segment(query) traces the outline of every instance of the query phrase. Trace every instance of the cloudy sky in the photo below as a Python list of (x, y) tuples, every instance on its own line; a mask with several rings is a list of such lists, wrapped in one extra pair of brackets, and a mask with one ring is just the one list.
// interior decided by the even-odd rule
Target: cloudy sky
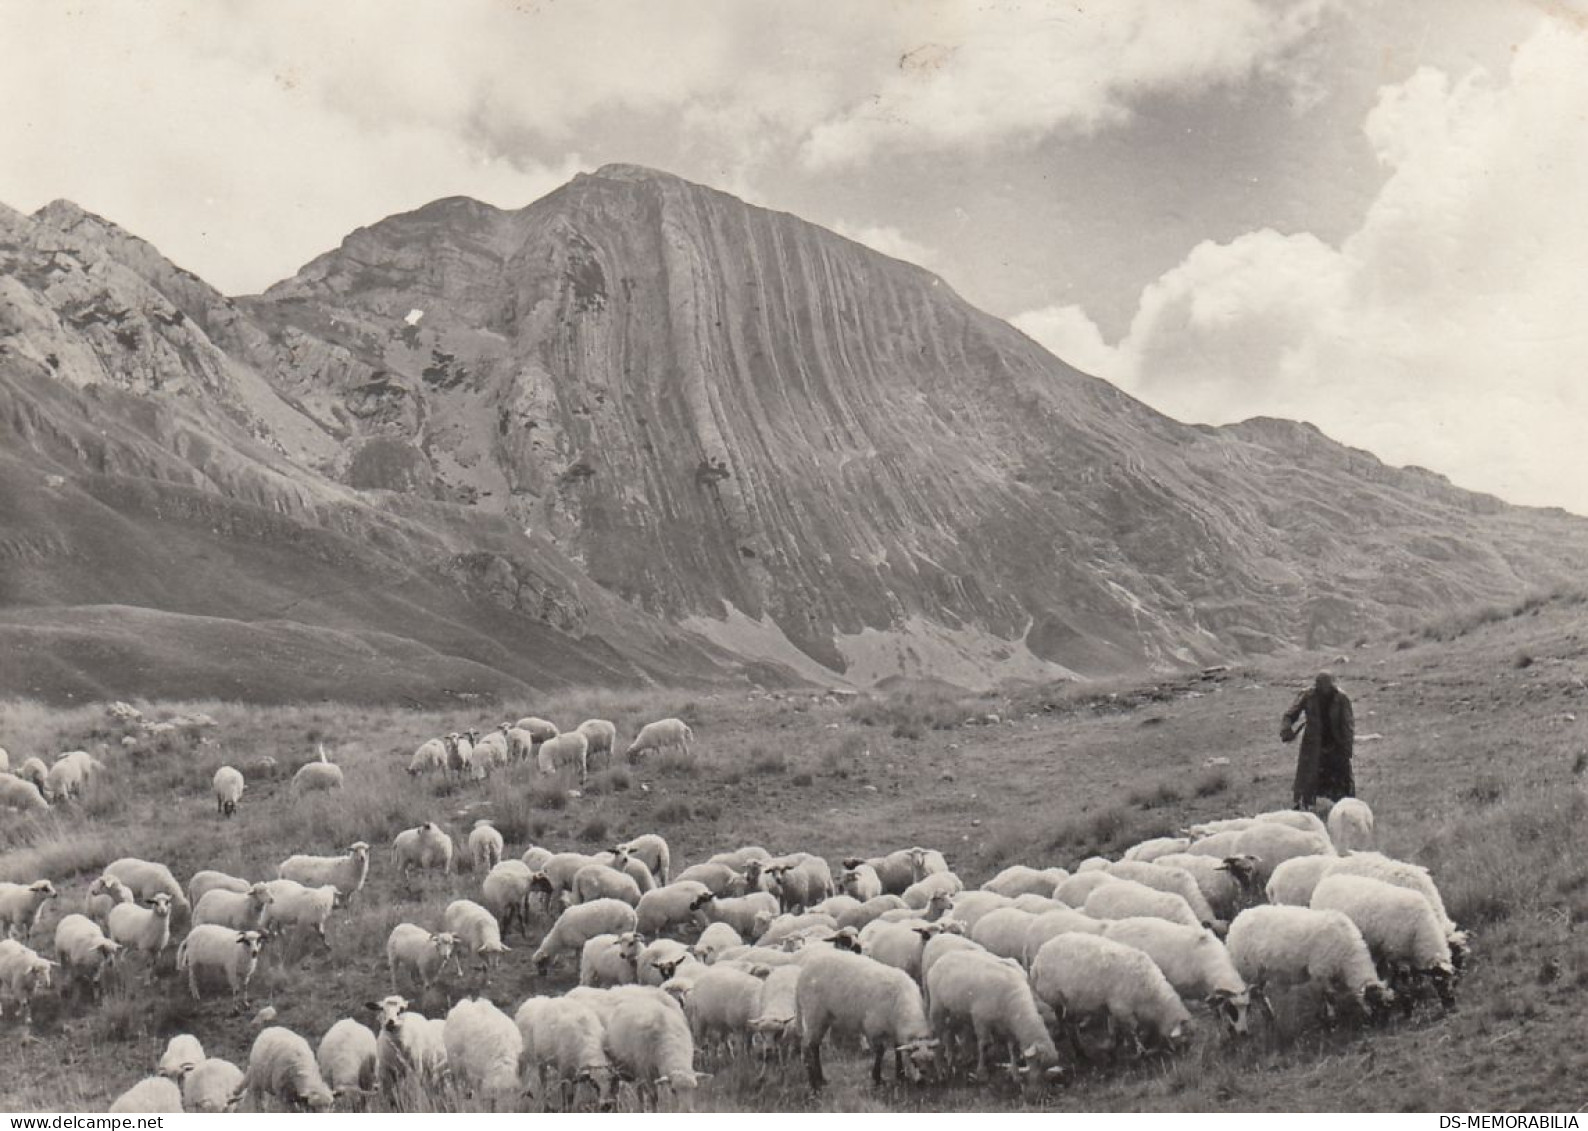
[(0, 1), (0, 201), (28, 211), (65, 196), (150, 239), (172, 258), (234, 294), (259, 290), (338, 242), (352, 228), (454, 193), (519, 207), (580, 172), (615, 160), (653, 165), (804, 217), (939, 272), (969, 300), (1017, 324), (1061, 356), (1182, 419), (1220, 423), (1263, 414), (1304, 419), (1393, 463), (1417, 463), (1513, 501), (1588, 510), (1588, 318), (1582, 313), (1588, 246), (1588, 0), (868, 0), (545, 0), (76, 2)]

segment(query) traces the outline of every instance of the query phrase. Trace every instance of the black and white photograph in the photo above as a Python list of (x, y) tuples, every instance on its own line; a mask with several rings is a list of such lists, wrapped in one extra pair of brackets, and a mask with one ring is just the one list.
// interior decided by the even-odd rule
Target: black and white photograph
[(1588, 0), (0, 0), (0, 1108), (16, 1128), (165, 1113), (865, 1113), (1415, 1113), (1403, 1126), (1576, 1128), (1588, 1081)]

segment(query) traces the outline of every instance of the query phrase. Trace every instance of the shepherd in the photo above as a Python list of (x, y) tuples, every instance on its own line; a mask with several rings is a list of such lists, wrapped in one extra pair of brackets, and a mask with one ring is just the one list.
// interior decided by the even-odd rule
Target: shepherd
[(1312, 687), (1302, 692), (1283, 716), (1280, 738), (1285, 744), (1294, 741), (1299, 732), (1301, 739), (1293, 788), (1293, 802), (1296, 809), (1312, 809), (1319, 795), (1333, 801), (1354, 795), (1354, 781), (1351, 762), (1353, 753), (1354, 725), (1352, 706), (1347, 695), (1337, 687), (1332, 673), (1322, 672), (1317, 675)]

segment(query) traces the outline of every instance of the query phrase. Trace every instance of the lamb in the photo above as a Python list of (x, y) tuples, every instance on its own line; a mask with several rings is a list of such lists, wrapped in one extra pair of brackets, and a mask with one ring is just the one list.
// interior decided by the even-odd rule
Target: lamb
[(432, 822), (427, 821), (422, 825), (399, 833), (392, 843), (393, 862), (405, 876), (415, 867), (426, 870), (435, 869), (451, 873), (454, 851), (453, 842), (447, 834)]
[(1455, 975), (1448, 938), (1431, 905), (1418, 892), (1367, 876), (1334, 873), (1324, 877), (1315, 888), (1310, 905), (1314, 910), (1333, 910), (1345, 913), (1358, 928), (1380, 970), (1391, 970), (1391, 984), (1400, 992), (1403, 1008), (1409, 1014), (1416, 982), (1430, 983), (1446, 1008), (1454, 1005), (1453, 984)]
[(1082, 907), (1093, 892), (1103, 885), (1118, 880), (1105, 869), (1113, 862), (1106, 862), (1098, 868), (1078, 872), (1056, 887), (1052, 897), (1073, 908)]
[(165, 893), (159, 892), (150, 897), (150, 905), (146, 907), (133, 903), (122, 903), (111, 909), (108, 918), (108, 933), (112, 939), (127, 949), (145, 952), (151, 956), (148, 980), (152, 983), (155, 969), (170, 939), (171, 899)]
[(83, 763), (73, 758), (63, 756), (49, 767), (42, 792), (46, 798), (57, 803), (64, 800), (79, 797), (90, 776), (84, 767)]
[(1023, 970), (1017, 964), (970, 951), (944, 953), (933, 965), (926, 991), (930, 1004), (929, 1021), (937, 1033), (968, 1027), (973, 1031), (977, 1052), (975, 1071), (980, 1078), (986, 1078), (988, 1048), (999, 1043), (1007, 1048), (1011, 1068), (1017, 1057), (1025, 1061), (1026, 1070), (1037, 1069), (1050, 1081), (1063, 1078), (1058, 1053), (1042, 1019)]
[(266, 909), (273, 901), (274, 897), (266, 883), (256, 883), (242, 893), (221, 889), (213, 889), (205, 893), (194, 908), (192, 920), (194, 925), (218, 925), (237, 931), (255, 930), (261, 927)]
[(49, 806), (48, 802), (37, 786), (32, 782), (16, 775), (9, 773), (0, 772), (0, 807), (26, 812), (47, 810)]
[(310, 1046), (304, 1038), (284, 1027), (272, 1026), (264, 1029), (256, 1038), (250, 1050), (247, 1071), (238, 1092), (251, 1094), (257, 1107), (261, 1108), (266, 1097), (273, 1096), (291, 1108), (325, 1111), (333, 1106), (334, 1096), (321, 1076)]
[(1335, 997), (1342, 992), (1354, 1001), (1360, 1013), (1370, 1018), (1384, 1014), (1393, 1002), (1395, 994), (1379, 980), (1361, 932), (1344, 912), (1287, 906), (1257, 906), (1244, 911), (1232, 922), (1226, 942), (1230, 956), (1241, 977), (1248, 983), (1253, 1000), (1262, 1005), (1272, 1018), (1274, 1012), (1265, 990), (1271, 981), (1282, 985), (1316, 983), (1322, 989), (1325, 1012), (1333, 1015)]
[(571, 890), (573, 904), (581, 904), (600, 899), (617, 899), (636, 907), (642, 894), (639, 884), (630, 876), (605, 865), (594, 864), (583, 867), (575, 874)]
[(208, 968), (218, 968), (223, 972), (234, 998), (244, 1005), (248, 1004), (248, 986), (257, 967), (263, 936), (257, 931), (238, 931), (212, 924), (201, 924), (193, 927), (177, 950), (176, 969), (188, 971), (189, 988), (194, 1000), (200, 1000), (201, 971)]
[(452, 961), (460, 978), (464, 973), (456, 952), (458, 937), (450, 932), (431, 932), (413, 923), (404, 922), (396, 925), (388, 937), (386, 951), (389, 974), (394, 992), (398, 989), (398, 970), (410, 973), (418, 982), (421, 990), (427, 990), (444, 973), (447, 962)]
[(1190, 874), (1215, 917), (1227, 921), (1233, 919), (1247, 897), (1247, 892), (1220, 859), (1186, 852), (1160, 856), (1152, 862), (1160, 866), (1179, 868)]
[(620, 900), (603, 898), (569, 908), (560, 915), (532, 957), (538, 972), (545, 973), (557, 956), (566, 951), (580, 953), (586, 942), (598, 935), (608, 933), (618, 935), (637, 930), (638, 917), (635, 908)]
[(980, 918), (969, 933), (970, 938), (996, 957), (1025, 961), (1026, 942), (1030, 929), (1039, 916), (1013, 907), (1007, 907), (995, 910)]
[(184, 1111), (181, 1091), (177, 1083), (157, 1076), (145, 1078), (118, 1096), (108, 1109), (111, 1114), (179, 1113)]
[(443, 913), (443, 923), (447, 931), (456, 936), (458, 944), (473, 952), (480, 960), (482, 968), (487, 971), (499, 961), (501, 955), (512, 950), (501, 942), (499, 926), (494, 916), (484, 906), (469, 900), (453, 900)]
[(1104, 1016), (1111, 1043), (1117, 1044), (1118, 1027), (1137, 1047), (1166, 1046), (1173, 1051), (1188, 1047), (1193, 1029), (1190, 1016), (1173, 987), (1145, 952), (1098, 935), (1071, 932), (1050, 938), (1037, 952), (1031, 964), (1030, 982), (1036, 998), (1050, 1006), (1066, 1025), (1076, 1053), (1084, 1055), (1077, 1030), (1090, 1018)]
[(1097, 919), (1118, 919), (1141, 916), (1151, 916), (1193, 927), (1200, 927), (1202, 922), (1182, 896), (1148, 887), (1135, 881), (1116, 877), (1113, 882), (1103, 885), (1088, 896), (1082, 908), (1087, 915)]
[(632, 930), (621, 934), (605, 933), (596, 935), (585, 942), (580, 952), (579, 985), (602, 987), (635, 983), (638, 979), (637, 962), (644, 944), (643, 936)]
[(682, 1002), (696, 1046), (705, 1051), (715, 1039), (720, 1041), (730, 1056), (736, 1043), (749, 1053), (751, 1034), (751, 1022), (760, 1015), (763, 981), (751, 974), (728, 966), (704, 967), (684, 994)]
[(528, 935), (529, 905), (533, 872), (521, 860), (504, 860), (493, 866), (481, 883), (481, 902), (499, 921), (504, 935), (512, 930), (513, 923), (517, 923), (522, 934)]
[(21, 1006), (21, 1017), (24, 1023), (31, 1023), (31, 1001), (36, 992), (51, 987), (51, 971), (57, 964), (45, 959), (21, 943), (8, 938), (0, 941), (0, 1016), (4, 1016), (6, 1000), (17, 1000)]
[(934, 895), (943, 894), (951, 896), (963, 891), (963, 884), (958, 877), (951, 872), (942, 871), (929, 873), (905, 890), (902, 897), (908, 907), (919, 910), (927, 907)]
[(841, 912), (835, 917), (839, 928), (852, 927), (858, 930), (889, 911), (903, 908), (907, 909), (901, 897), (893, 894), (885, 894), (866, 901), (853, 909)]
[(244, 776), (240, 771), (229, 765), (224, 765), (216, 770), (212, 780), (212, 786), (217, 804), (217, 811), (223, 816), (229, 818), (235, 815), (245, 788)]
[(694, 737), (692, 729), (680, 719), (668, 718), (644, 725), (624, 753), (629, 762), (636, 762), (640, 755), (648, 751), (661, 751), (670, 747), (677, 747), (686, 758), (690, 753), (689, 743)]
[(443, 1039), (448, 1065), (457, 1080), (489, 1098), (494, 1109), (499, 1105), (509, 1105), (518, 1092), (519, 1066), (522, 1044), (520, 1031), (515, 1022), (486, 998), (459, 1001), (448, 1013), (443, 1027)]
[(1370, 807), (1360, 799), (1347, 797), (1337, 801), (1328, 813), (1327, 830), (1337, 852), (1343, 853), (1353, 851), (1370, 851), (1375, 847), (1374, 816)]
[(114, 877), (122, 882), (136, 899), (147, 902), (155, 893), (164, 893), (171, 901), (172, 926), (180, 929), (190, 921), (192, 908), (181, 886), (165, 864), (133, 858), (120, 858), (103, 868), (103, 874)]
[(46, 902), (57, 897), (57, 891), (50, 881), (42, 879), (27, 885), (0, 881), (0, 927), (4, 928), (3, 937), (10, 938), (14, 936), (26, 941), (35, 929)]
[(1329, 874), (1364, 875), (1419, 892), (1429, 903), (1445, 931), (1452, 953), (1452, 963), (1458, 971), (1462, 968), (1469, 953), (1469, 942), (1465, 932), (1458, 930), (1447, 914), (1442, 898), (1428, 870), (1421, 866), (1393, 859), (1375, 852), (1356, 852), (1336, 860)]
[(181, 1098), (186, 1111), (201, 1113), (222, 1113), (232, 1111), (242, 1088), (245, 1073), (231, 1062), (221, 1058), (206, 1058), (181, 1077)]
[(447, 1067), (447, 1055), (444, 1042), (444, 1020), (428, 1019), (421, 1014), (409, 1011), (407, 1000), (395, 994), (366, 1005), (378, 1015), (377, 1030), (377, 1073), (384, 1091), (390, 1092), (400, 1079), (413, 1075), (425, 1083), (438, 1083)]
[(1108, 921), (1093, 918), (1083, 912), (1070, 909), (1047, 912), (1037, 916), (1029, 922), (1021, 954), (1017, 958), (1028, 969), (1043, 944), (1053, 937), (1068, 933), (1102, 934)]
[(1314, 890), (1319, 882), (1339, 861), (1336, 857), (1316, 855), (1294, 857), (1285, 861), (1275, 868), (1266, 885), (1266, 896), (1270, 904), (1289, 905), (1305, 907), (1310, 906)]
[(1029, 893), (1051, 897), (1058, 885), (1068, 879), (1070, 874), (1063, 868), (1036, 869), (1025, 865), (1011, 865), (983, 884), (980, 890), (992, 892), (1012, 898)]
[[(647, 936), (656, 936), (671, 927), (687, 924), (694, 920), (697, 908), (712, 900), (711, 892), (705, 885), (691, 880), (678, 883), (668, 884), (642, 894), (635, 910), (638, 916), (638, 929)], [(741, 935), (749, 933), (738, 923), (732, 923)], [(706, 914), (717, 914), (715, 910)]]
[(185, 1075), (203, 1062), (207, 1058), (202, 1046), (197, 1037), (190, 1034), (181, 1034), (171, 1037), (157, 1065), (158, 1075), (180, 1081)]
[(297, 770), (292, 780), (292, 789), (294, 793), (316, 792), (343, 788), (343, 773), (341, 768), (328, 760), (322, 747), (319, 751), (319, 760), (306, 763)]
[(1152, 862), (1160, 856), (1184, 852), (1190, 845), (1191, 839), (1185, 835), (1180, 837), (1161, 837), (1151, 838), (1126, 849), (1122, 856), (1122, 861)]
[(1121, 879), (1132, 880), (1154, 889), (1179, 895), (1184, 899), (1202, 924), (1211, 925), (1217, 918), (1191, 872), (1169, 865), (1129, 860), (1109, 864), (1107, 873)]
[(746, 877), (743, 873), (721, 863), (708, 862), (688, 866), (676, 876), (675, 882), (688, 880), (703, 883), (715, 895), (725, 897), (739, 896), (745, 894), (747, 887)]
[(670, 882), (671, 874), (670, 865), (671, 859), (669, 847), (665, 839), (658, 834), (644, 834), (617, 846), (616, 852), (639, 859), (644, 862), (659, 883), (665, 886)]
[(557, 774), (577, 770), (579, 781), (584, 784), (588, 776), (588, 741), (583, 733), (575, 731), (561, 734), (540, 744), (537, 755), (537, 765), (542, 774)]
[(96, 998), (102, 991), (102, 976), (107, 966), (115, 966), (118, 962), (122, 946), (104, 935), (97, 924), (82, 914), (71, 914), (64, 917), (57, 923), (54, 935), (54, 951), (63, 976), (63, 988), (80, 977), (86, 980)]
[(572, 1108), (580, 1085), (588, 1083), (595, 1089), (598, 1106), (604, 1111), (613, 1109), (618, 1080), (604, 1048), (605, 1023), (589, 1003), (569, 998), (533, 997), (523, 1002), (513, 1019), (521, 1037), (521, 1071), (526, 1082), (533, 1069), (543, 1106), (549, 1108), (546, 1071), (553, 1070), (560, 1085), (563, 1110)]
[(709, 965), (726, 949), (743, 945), (742, 936), (727, 922), (711, 922), (703, 929), (696, 941), (690, 949), (697, 959)]
[(881, 878), (874, 867), (862, 861), (846, 861), (845, 868), (838, 883), (841, 890), (861, 903), (883, 895), (883, 888)]
[(615, 996), (606, 1020), (603, 1037), (603, 1046), (609, 1061), (635, 1081), (642, 1110), (648, 1101), (653, 1109), (657, 1107), (658, 1085), (668, 1085), (682, 1109), (692, 1109), (694, 1089), (708, 1076), (693, 1071), (694, 1045), (688, 1023), (680, 1009), (672, 1002), (633, 992), (637, 986), (604, 991)]
[(1286, 860), (1303, 855), (1315, 855), (1335, 856), (1335, 851), (1326, 831), (1309, 832), (1272, 820), (1260, 819), (1252, 826), (1236, 835), (1234, 855), (1250, 855), (1257, 858), (1256, 876), (1260, 883), (1265, 884), (1275, 868)]
[(1236, 970), (1223, 943), (1210, 930), (1189, 927), (1155, 918), (1144, 917), (1113, 920), (1105, 924), (1102, 937), (1133, 947), (1147, 954), (1184, 1000), (1204, 999), (1211, 1011), (1236, 1033), (1247, 1033), (1248, 988)]
[(205, 894), (212, 890), (221, 890), (239, 893), (247, 893), (253, 885), (247, 880), (214, 870), (201, 870), (190, 878), (187, 890), (187, 897), (195, 909)]
[(865, 1037), (874, 1053), (872, 1080), (880, 1085), (884, 1057), (890, 1048), (895, 1052), (895, 1076), (902, 1082), (907, 1073), (917, 1080), (924, 1070), (934, 1067), (940, 1041), (932, 1036), (919, 988), (907, 973), (865, 956), (835, 949), (817, 952), (806, 962), (795, 992), (803, 1053), (811, 1086), (819, 1090), (825, 1083), (820, 1061), (820, 1045), (831, 1029)]
[(616, 726), (609, 721), (601, 719), (587, 719), (576, 728), (576, 732), (584, 736), (587, 742), (588, 760), (593, 764), (596, 758), (604, 755), (607, 767), (610, 767), (616, 743)]
[(292, 880), (306, 887), (335, 886), (344, 905), (349, 905), (354, 895), (363, 889), (368, 875), (370, 846), (362, 840), (352, 843), (345, 855), (330, 857), (325, 856), (293, 855), (278, 865), (277, 874), (281, 879)]
[(422, 743), (415, 752), (410, 761), (407, 770), (410, 775), (439, 771), (445, 773), (447, 766), (447, 744), (443, 739), (433, 738)]
[(468, 847), (474, 870), (478, 872), (487, 872), (501, 862), (505, 848), (505, 842), (502, 835), (492, 824), (489, 819), (481, 819), (476, 821), (468, 837)]

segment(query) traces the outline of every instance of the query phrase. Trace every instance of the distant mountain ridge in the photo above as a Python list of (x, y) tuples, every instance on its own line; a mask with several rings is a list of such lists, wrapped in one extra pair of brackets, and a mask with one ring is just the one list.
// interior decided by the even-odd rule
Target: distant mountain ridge
[[(1299, 423), (1259, 419), (1221, 428), (1181, 425), (1056, 359), (1008, 325), (965, 304), (940, 278), (800, 220), (649, 169), (608, 165), (515, 212), (456, 197), (363, 228), (262, 295), (230, 300), (112, 224), (64, 202), (0, 219), (0, 484), (16, 482), (13, 535), (0, 535), (0, 646), (10, 609), (122, 604), (250, 622), (271, 617), (413, 640), (532, 688), (579, 682), (880, 679), (904, 673), (967, 684), (1200, 663), (1297, 645), (1335, 645), (1447, 610), (1569, 580), (1588, 564), (1588, 521), (1462, 491), (1427, 471), (1390, 468)], [(93, 524), (151, 524), (179, 524), (167, 545), (221, 539), (211, 563), (218, 591), (154, 584), (172, 565), (128, 550), (126, 578), (107, 578)]]

